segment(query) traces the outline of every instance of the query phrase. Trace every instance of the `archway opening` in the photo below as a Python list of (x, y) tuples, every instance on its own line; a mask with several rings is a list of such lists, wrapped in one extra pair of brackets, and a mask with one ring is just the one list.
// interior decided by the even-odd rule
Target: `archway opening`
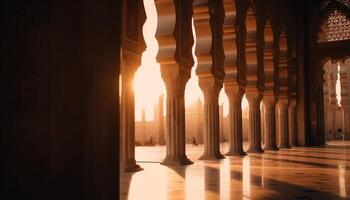
[(324, 125), (325, 139), (327, 143), (334, 143), (334, 141), (345, 140), (347, 135), (348, 129), (348, 107), (349, 91), (348, 93), (349, 85), (349, 66), (347, 66), (346, 61), (349, 59), (345, 59), (338, 61), (333, 61), (329, 59), (323, 64), (324, 76), (323, 91)]

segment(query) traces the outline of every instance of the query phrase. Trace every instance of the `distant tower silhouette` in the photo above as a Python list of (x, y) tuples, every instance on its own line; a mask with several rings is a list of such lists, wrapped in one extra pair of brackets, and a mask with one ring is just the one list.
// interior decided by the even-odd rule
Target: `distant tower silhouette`
[(158, 118), (159, 124), (158, 122), (159, 128), (159, 145), (165, 145), (165, 135), (164, 124), (163, 107), (163, 96), (162, 94), (159, 98), (158, 111)]
[(197, 101), (196, 109), (197, 117), (197, 139), (199, 144), (203, 144), (203, 104), (200, 98)]
[(146, 140), (145, 136), (146, 138), (146, 118), (145, 109), (142, 109), (142, 121), (141, 119), (142, 123), (142, 144), (145, 145)]

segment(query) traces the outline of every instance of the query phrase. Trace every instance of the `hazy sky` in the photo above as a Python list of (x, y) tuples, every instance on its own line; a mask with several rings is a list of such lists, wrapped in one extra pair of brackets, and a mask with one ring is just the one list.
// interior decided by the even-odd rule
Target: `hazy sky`
[[(135, 112), (137, 121), (141, 120), (141, 113), (144, 108), (146, 112), (146, 120), (153, 120), (153, 106), (158, 103), (159, 96), (164, 93), (164, 101), (166, 97), (166, 93), (165, 86), (160, 74), (160, 65), (156, 62), (156, 57), (158, 50), (158, 43), (154, 36), (157, 28), (157, 14), (154, 0), (144, 0), (144, 4), (146, 12), (147, 18), (143, 28), (143, 33), (147, 47), (142, 56), (142, 63), (135, 75), (134, 83), (135, 99)], [(187, 106), (192, 103), (193, 103), (199, 98), (203, 99), (203, 94), (198, 85), (198, 78), (195, 73), (197, 66), (197, 60), (195, 54), (195, 44), (196, 46), (195, 30), (192, 21), (192, 28), (193, 30), (195, 43), (192, 50), (194, 57), (195, 63), (192, 69), (191, 75), (191, 79), (188, 81), (185, 92), (185, 101)], [(224, 115), (228, 115), (228, 99), (223, 89), (220, 94), (219, 104), (224, 104)], [(242, 103), (244, 108), (247, 107), (247, 102), (245, 98)]]

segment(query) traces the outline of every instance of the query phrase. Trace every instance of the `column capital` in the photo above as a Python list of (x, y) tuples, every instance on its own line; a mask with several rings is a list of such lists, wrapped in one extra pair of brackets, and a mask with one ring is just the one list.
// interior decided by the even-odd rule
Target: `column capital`
[(297, 105), (297, 101), (296, 98), (291, 98), (289, 101), (289, 107), (290, 109), (294, 109)]
[(120, 66), (121, 74), (126, 74), (131, 73), (129, 74), (134, 74), (141, 63), (141, 56), (131, 52), (125, 49), (121, 48), (120, 54), (121, 64)]
[(237, 83), (225, 83), (224, 86), (225, 92), (228, 97), (229, 101), (241, 101), (245, 91), (244, 87), (239, 86)]
[(184, 93), (186, 84), (189, 79), (191, 75), (189, 69), (176, 65), (171, 65), (173, 66), (167, 66), (165, 67), (161, 66), (161, 75), (167, 89), (167, 96), (178, 95), (183, 95)]
[(263, 102), (265, 107), (268, 108), (275, 107), (276, 103), (277, 103), (277, 99), (273, 93), (269, 94), (264, 94), (263, 98), (262, 96), (262, 100)]
[(278, 100), (277, 105), (280, 110), (283, 111), (287, 110), (288, 108), (289, 102), (288, 98), (281, 98), (279, 99)]
[(210, 77), (200, 77), (199, 80), (199, 86), (203, 92), (205, 101), (217, 101), (218, 99), (219, 94), (223, 86), (223, 81), (212, 76), (208, 76)]
[(251, 108), (255, 107), (260, 106), (260, 101), (262, 100), (262, 96), (261, 91), (260, 93), (257, 89), (256, 91), (246, 91), (246, 97), (248, 101), (249, 105), (249, 108)]

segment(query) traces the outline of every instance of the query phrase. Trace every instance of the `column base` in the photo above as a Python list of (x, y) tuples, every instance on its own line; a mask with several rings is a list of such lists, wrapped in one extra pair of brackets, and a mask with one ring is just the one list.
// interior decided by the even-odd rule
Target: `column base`
[(260, 147), (261, 148), (257, 147), (256, 147), (254, 148), (249, 148), (247, 152), (248, 153), (262, 153), (265, 151)]
[(143, 168), (141, 168), (137, 163), (136, 165), (136, 161), (131, 161), (127, 162), (121, 162), (120, 169), (121, 172), (125, 172), (126, 173), (131, 172), (135, 172), (143, 170)]
[(168, 166), (172, 166), (187, 165), (193, 164), (194, 163), (185, 156), (167, 157), (169, 156), (167, 156), (160, 164)]
[(284, 144), (282, 145), (281, 145), (277, 148), (282, 149), (290, 149), (292, 148), (288, 145)]
[(226, 158), (221, 154), (221, 153), (218, 153), (214, 154), (204, 154), (198, 159), (201, 160), (217, 160)]
[(267, 146), (269, 147), (265, 147), (264, 150), (274, 151), (278, 151), (280, 149), (276, 146)]
[(240, 151), (230, 151), (225, 154), (227, 156), (231, 156), (242, 157), (248, 154), (242, 150)]

